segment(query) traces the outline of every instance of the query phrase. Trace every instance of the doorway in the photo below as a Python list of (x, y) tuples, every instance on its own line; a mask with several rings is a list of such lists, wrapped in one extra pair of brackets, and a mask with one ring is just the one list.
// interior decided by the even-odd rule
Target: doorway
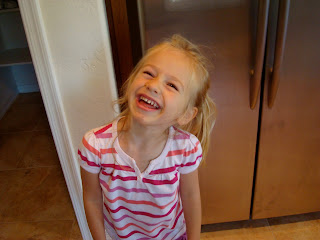
[(49, 237), (56, 239), (71, 235), (76, 239), (81, 239), (81, 236), (62, 171), (39, 88), (33, 66), (18, 6), (0, 9), (1, 30), (0, 41), (0, 78), (1, 84), (0, 105), (1, 109), (0, 124), (0, 238), (20, 239), (20, 235), (27, 238), (37, 235), (45, 238)]

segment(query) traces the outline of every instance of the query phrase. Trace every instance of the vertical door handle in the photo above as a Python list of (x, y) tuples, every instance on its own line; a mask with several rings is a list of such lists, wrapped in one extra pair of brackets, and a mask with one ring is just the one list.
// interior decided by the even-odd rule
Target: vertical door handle
[(254, 109), (258, 98), (261, 81), (262, 72), (264, 56), (267, 30), (268, 15), (269, 7), (269, 0), (262, 0), (264, 1), (259, 1), (258, 20), (257, 28), (256, 47), (256, 51), (254, 61), (254, 69), (251, 70), (250, 91), (250, 109)]
[(279, 84), (280, 78), (280, 72), (283, 59), (285, 44), (287, 28), (289, 14), (290, 0), (280, 0), (279, 10), (279, 14), (277, 28), (277, 33), (275, 49), (274, 58), (273, 69), (270, 69), (271, 75), (271, 81), (269, 85), (268, 100), (268, 107), (270, 108), (273, 106), (276, 96)]

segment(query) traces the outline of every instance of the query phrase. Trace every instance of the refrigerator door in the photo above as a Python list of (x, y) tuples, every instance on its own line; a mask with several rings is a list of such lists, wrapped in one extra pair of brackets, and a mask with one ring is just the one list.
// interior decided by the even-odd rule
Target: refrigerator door
[[(254, 47), (250, 47), (254, 44), (255, 25), (257, 14), (257, 1), (253, 2), (244, 0), (217, 1), (205, 0), (198, 1), (184, 0), (177, 1), (171, 0), (146, 0), (141, 2), (140, 18), (143, 26), (142, 40), (145, 44), (144, 48), (149, 48), (163, 38), (179, 33), (193, 42), (206, 46), (204, 50), (207, 56), (212, 62), (211, 77), (212, 81), (210, 93), (216, 103), (218, 112), (216, 124), (213, 130), (210, 149), (207, 158), (200, 168), (200, 178), (203, 215), (202, 224), (249, 219), (255, 156), (259, 108), (251, 110), (249, 105), (250, 71), (253, 64)], [(257, 104), (259, 107), (259, 98)]]
[(290, 4), (287, 32), (287, 36), (282, 63), (277, 94), (272, 108), (268, 108), (268, 95), (271, 78), (270, 70), (273, 61), (268, 58), (266, 64), (266, 77), (261, 124), (261, 129), (253, 210), (252, 218), (257, 219), (311, 212), (320, 210), (320, 110), (319, 106), (320, 100), (320, 49), (319, 45), (320, 33), (320, 17), (319, 13), (320, 1), (314, 0), (310, 1), (292, 0)]

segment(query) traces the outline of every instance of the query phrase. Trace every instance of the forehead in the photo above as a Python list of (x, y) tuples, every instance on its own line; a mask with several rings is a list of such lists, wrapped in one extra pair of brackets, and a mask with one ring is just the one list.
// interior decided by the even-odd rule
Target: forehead
[(171, 76), (176, 78), (184, 84), (189, 86), (192, 72), (192, 62), (189, 56), (181, 50), (176, 49), (172, 47), (165, 47), (155, 51), (148, 56), (145, 61), (144, 66), (149, 64), (156, 67), (160, 72), (166, 75)]

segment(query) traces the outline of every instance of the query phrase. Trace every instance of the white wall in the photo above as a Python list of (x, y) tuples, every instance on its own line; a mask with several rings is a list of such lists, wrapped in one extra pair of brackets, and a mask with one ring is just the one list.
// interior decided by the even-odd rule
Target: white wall
[(91, 239), (82, 205), (80, 171), (76, 156), (77, 148), (84, 133), (88, 130), (106, 123), (113, 119), (117, 115), (113, 109), (112, 102), (117, 96), (105, 7), (103, 0), (18, 0), (21, 11), (29, 45), (43, 99), (60, 160), (70, 195), (76, 214), (83, 238), (87, 240)]
[(60, 94), (62, 105), (70, 134), (73, 147), (75, 152), (84, 133), (91, 128), (97, 127), (106, 123), (116, 116), (111, 103), (117, 97), (115, 84), (110, 45), (106, 14), (104, 0), (41, 0), (39, 2), (50, 51), (58, 89)]

